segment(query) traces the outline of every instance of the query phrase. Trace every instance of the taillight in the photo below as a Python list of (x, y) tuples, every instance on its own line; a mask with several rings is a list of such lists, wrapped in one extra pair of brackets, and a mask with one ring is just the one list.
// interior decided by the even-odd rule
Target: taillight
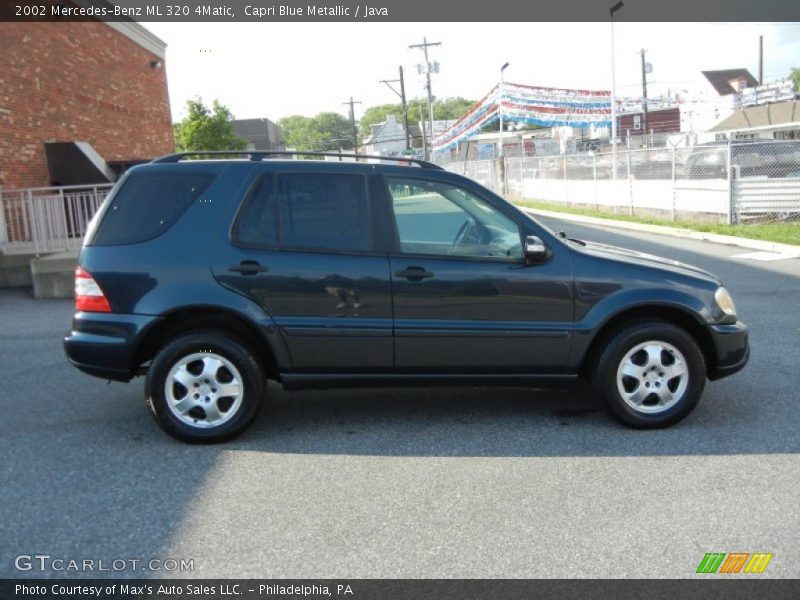
[(102, 290), (90, 274), (81, 267), (77, 267), (75, 271), (75, 307), (77, 311), (94, 312), (112, 312), (110, 305)]

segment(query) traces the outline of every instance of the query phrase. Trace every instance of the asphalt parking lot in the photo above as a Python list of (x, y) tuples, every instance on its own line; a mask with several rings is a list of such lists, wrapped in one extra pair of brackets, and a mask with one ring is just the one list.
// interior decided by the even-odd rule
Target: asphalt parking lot
[(774, 557), (762, 577), (800, 577), (800, 362), (800, 258), (764, 262), (736, 257), (748, 250), (700, 242), (555, 223), (571, 235), (634, 248), (697, 264), (722, 276), (752, 332), (752, 360), (745, 372), (709, 385), (697, 410), (679, 425), (664, 431), (633, 431), (616, 424), (583, 389), (549, 393), (524, 389), (442, 388), (285, 393), (271, 385), (270, 402), (252, 428), (232, 443), (209, 447), (186, 446), (161, 433), (143, 406), (142, 381), (112, 385), (79, 373), (64, 360), (60, 336), (69, 326), (72, 301), (33, 301), (26, 290), (0, 290), (0, 359), (3, 365), (0, 430), (0, 577), (75, 575), (62, 572), (16, 571), (13, 558), (21, 554), (45, 554), (64, 559), (192, 558), (193, 572), (122, 572), (130, 576), (343, 578), (388, 577), (691, 577), (706, 552), (774, 552)]

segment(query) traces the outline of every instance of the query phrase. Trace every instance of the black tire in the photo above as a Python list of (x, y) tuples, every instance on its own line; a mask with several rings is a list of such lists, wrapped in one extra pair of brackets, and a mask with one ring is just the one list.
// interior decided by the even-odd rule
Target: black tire
[[(175, 438), (188, 443), (215, 443), (229, 440), (240, 434), (253, 422), (261, 407), (266, 385), (264, 371), (252, 351), (243, 343), (222, 333), (214, 331), (195, 331), (178, 337), (163, 347), (154, 358), (148, 371), (145, 384), (147, 404), (152, 414), (162, 429)], [(238, 383), (242, 394), (237, 396), (238, 404), (230, 398), (211, 396), (221, 422), (218, 426), (211, 425), (202, 405), (192, 409), (201, 411), (187, 414), (181, 419), (171, 407), (167, 395), (166, 382), (171, 370), (190, 356), (203, 354), (228, 361), (240, 375), (241, 383), (223, 363), (210, 385), (216, 385), (216, 377), (229, 378), (229, 382)], [(208, 359), (199, 358), (188, 365), (198, 371)], [(236, 410), (229, 416), (224, 409), (224, 403), (228, 403), (228, 410)], [(193, 418), (200, 426), (186, 423)], [(178, 385), (177, 390), (188, 389)], [(209, 397), (204, 395), (206, 403)]]
[[(621, 330), (609, 338), (590, 372), (590, 382), (595, 393), (602, 398), (615, 417), (624, 424), (636, 428), (644, 429), (663, 428), (682, 420), (696, 407), (703, 391), (706, 377), (706, 367), (703, 354), (694, 338), (685, 330), (667, 321), (651, 319), (626, 323)], [(648, 381), (645, 373), (649, 371), (651, 362), (646, 350), (640, 350), (638, 354), (633, 354), (629, 363), (642, 362), (641, 381), (625, 376), (618, 377), (618, 370), (626, 356), (638, 346), (651, 341), (665, 343), (683, 355), (687, 380), (681, 393), (671, 393), (681, 391), (681, 376), (667, 380), (654, 368), (653, 382)], [(622, 396), (620, 385), (625, 392), (633, 394), (640, 390), (644, 394), (648, 394), (638, 410)], [(663, 386), (668, 386), (673, 399), (666, 403), (656, 395), (656, 382), (660, 392)], [(669, 362), (669, 352), (665, 350), (664, 359)], [(658, 405), (663, 402), (663, 408)]]

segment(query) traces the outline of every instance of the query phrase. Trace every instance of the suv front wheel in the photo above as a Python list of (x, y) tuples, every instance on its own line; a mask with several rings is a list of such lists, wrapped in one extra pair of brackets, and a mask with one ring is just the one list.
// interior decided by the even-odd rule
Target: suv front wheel
[(182, 441), (196, 443), (211, 443), (225, 441), (238, 435), (247, 428), (257, 415), (261, 405), (265, 384), (263, 372), (257, 360), (248, 347), (236, 340), (216, 332), (195, 332), (181, 336), (165, 346), (154, 358), (148, 371), (145, 387), (148, 405), (157, 422), (167, 433)]
[(702, 352), (693, 337), (683, 329), (669, 322), (656, 320), (629, 323), (610, 339), (600, 355), (591, 378), (594, 391), (604, 399), (615, 416), (625, 424), (639, 428), (655, 428), (668, 426), (681, 420), (695, 408), (703, 391), (706, 375), (705, 361)]

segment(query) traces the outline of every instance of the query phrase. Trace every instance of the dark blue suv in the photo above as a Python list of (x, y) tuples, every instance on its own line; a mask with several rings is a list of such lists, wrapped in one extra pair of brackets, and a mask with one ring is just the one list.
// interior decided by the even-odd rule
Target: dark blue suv
[(258, 413), (269, 378), (289, 389), (363, 385), (452, 384), (523, 385), (561, 384), (584, 376), (622, 422), (638, 427), (662, 427), (678, 421), (696, 406), (706, 382), (743, 369), (749, 354), (747, 329), (737, 318), (731, 297), (715, 276), (691, 266), (627, 250), (563, 238), (495, 194), (465, 178), (422, 161), (355, 161), (291, 160), (276, 153), (192, 160), (182, 153), (131, 169), (115, 187), (89, 228), (76, 272), (76, 313), (64, 347), (74, 366), (95, 376), (124, 382), (146, 373), (146, 396), (152, 413), (167, 432), (185, 442), (225, 441), (243, 431)]

